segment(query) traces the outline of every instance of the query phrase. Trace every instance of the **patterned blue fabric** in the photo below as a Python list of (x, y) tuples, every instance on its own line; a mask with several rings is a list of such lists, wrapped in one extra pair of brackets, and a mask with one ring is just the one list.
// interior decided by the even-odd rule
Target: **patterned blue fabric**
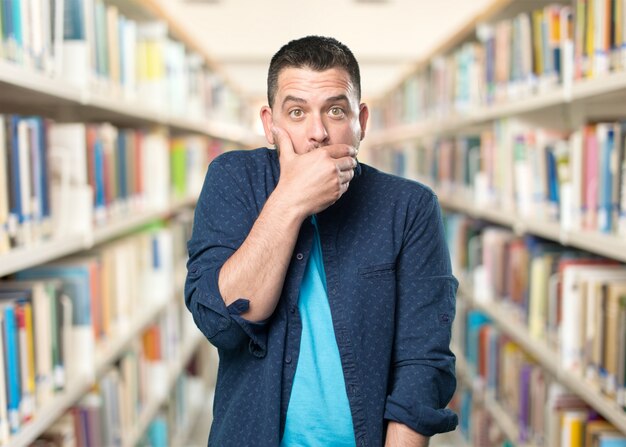
[(355, 446), (354, 432), (339, 353), (334, 332), (332, 318), (328, 301), (320, 238), (315, 216), (311, 218), (315, 229), (313, 244), (301, 286), (298, 307), (302, 323), (300, 350), (286, 418), (285, 429), (280, 447), (320, 446), (349, 447)]
[[(317, 215), (330, 305), (358, 447), (383, 445), (386, 420), (396, 420), (427, 436), (453, 430), (457, 424), (457, 416), (446, 407), (455, 390), (454, 357), (449, 348), (457, 282), (452, 275), (437, 198), (430, 189), (418, 183), (383, 173), (360, 163), (348, 190), (336, 203)], [(218, 289), (218, 277), (221, 266), (243, 243), (267, 199), (278, 182), (280, 168), (276, 151), (262, 148), (257, 150), (228, 152), (219, 157), (210, 165), (196, 209), (192, 237), (188, 243), (189, 257), (184, 299), (199, 329), (219, 349), (220, 359), (214, 405), (214, 418), (209, 439), (209, 446), (230, 447), (277, 447), (282, 436), (300, 347), (301, 320), (296, 303), (313, 239), (314, 229), (308, 219), (302, 224), (277, 308), (267, 321), (252, 323), (241, 317), (250, 303), (244, 296), (227, 307)]]

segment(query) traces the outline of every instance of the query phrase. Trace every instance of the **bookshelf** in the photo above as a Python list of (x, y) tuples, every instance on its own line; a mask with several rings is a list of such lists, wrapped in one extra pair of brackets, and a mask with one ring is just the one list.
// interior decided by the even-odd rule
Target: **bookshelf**
[[(169, 392), (173, 386), (176, 379), (203, 339), (201, 334), (198, 332), (192, 335), (183, 344), (180, 357), (177, 361), (169, 365), (167, 376), (167, 383), (166, 388)], [(139, 421), (134, 431), (130, 433), (123, 443), (124, 447), (134, 447), (140, 439), (160, 407), (165, 403), (167, 396), (162, 397), (162, 398), (151, 400), (142, 411)]]
[(626, 416), (621, 408), (615, 402), (611, 401), (585, 383), (582, 378), (563, 370), (558, 362), (558, 354), (540, 342), (533, 340), (528, 331), (523, 324), (513, 321), (505, 306), (486, 303), (475, 302), (475, 306), (490, 317), (495, 323), (509, 335), (559, 381), (579, 396), (622, 431), (626, 431)]
[[(378, 167), (432, 186), (445, 212), (470, 218), (453, 224), (451, 243), (467, 244), (454, 261), (470, 271), (454, 271), (458, 278), (468, 278), (459, 290), (459, 297), (469, 309), (481, 312), (507, 340), (511, 340), (553, 380), (612, 425), (626, 438), (626, 412), (607, 386), (594, 383), (584, 365), (582, 373), (565, 366), (562, 332), (537, 336), (536, 306), (555, 306), (555, 296), (561, 299), (561, 290), (550, 288), (543, 303), (537, 304), (531, 263), (552, 250), (559, 251), (544, 283), (563, 281), (560, 261), (567, 265), (567, 258), (602, 258), (604, 262), (626, 263), (626, 240), (618, 216), (626, 214), (626, 170), (626, 145), (621, 128), (626, 118), (626, 53), (624, 1), (594, 2), (574, 0), (559, 2), (495, 1), (407, 72), (406, 76), (382, 98), (374, 103), (370, 133), (364, 142), (369, 162)], [(475, 386), (457, 341), (458, 374), (502, 432), (515, 446), (534, 445), (521, 442), (522, 426), (495, 394)], [(511, 276), (509, 261), (515, 254), (507, 244), (525, 244), (529, 254), (525, 275)], [(485, 228), (503, 229), (505, 242), (490, 251), (484, 247), (497, 239), (482, 239)], [(606, 333), (602, 322), (594, 339), (585, 338), (584, 356), (605, 342), (596, 341)], [(559, 319), (570, 302), (559, 302), (558, 307), (540, 310), (558, 319), (543, 324), (561, 324)], [(527, 282), (523, 302), (511, 295), (519, 280)], [(587, 319), (582, 329), (588, 338), (596, 322)], [(623, 332), (617, 340), (617, 353), (626, 350)], [(538, 171), (534, 163), (545, 155), (545, 171)], [(501, 249), (505, 253), (502, 258), (485, 259)], [(530, 247), (540, 239), (542, 248), (534, 253)], [(476, 238), (474, 248), (463, 238)], [(566, 404), (571, 411), (577, 410), (573, 401)], [(607, 279), (603, 287), (616, 286)], [(593, 3), (593, 14), (584, 8)], [(565, 331), (559, 325), (548, 330)], [(601, 209), (610, 202), (610, 212)], [(597, 300), (591, 291), (588, 300)], [(591, 303), (581, 312), (590, 312)], [(499, 272), (498, 262), (506, 264)], [(483, 295), (484, 287), (493, 289)]]
[(458, 194), (438, 194), (440, 203), (443, 208), (510, 228), (518, 235), (531, 234), (555, 241), (565, 246), (574, 247), (624, 262), (626, 262), (626, 240), (610, 235), (589, 231), (564, 229), (555, 221), (542, 221), (538, 219), (530, 220), (514, 212), (504, 212), (497, 209), (472, 205), (471, 198)]
[[(19, 274), (51, 263), (76, 262), (79, 258), (99, 257), (103, 270), (108, 257), (136, 233), (138, 240), (151, 230), (166, 225), (168, 233), (164, 240), (152, 240), (172, 258), (153, 259), (153, 264), (184, 262), (184, 232), (208, 163), (220, 151), (264, 145), (264, 139), (250, 130), (252, 126), (240, 91), (230, 82), (169, 5), (164, 0), (69, 0), (35, 0), (45, 30), (23, 20), (24, 34), (9, 43), (0, 32), (0, 162), (0, 283), (19, 278)], [(203, 340), (182, 305), (182, 287), (185, 276), (184, 265), (174, 266), (171, 274), (146, 278), (168, 283), (140, 311), (129, 304), (145, 298), (127, 293), (141, 286), (141, 282), (114, 286), (128, 291), (105, 312), (128, 312), (99, 333), (93, 320), (95, 347), (88, 373), (73, 374), (69, 381), (36, 406), (31, 418), (20, 421), (19, 428), (8, 436), (0, 432), (0, 445), (29, 446), (77, 409), (100, 385), (100, 379), (123, 376), (122, 363), (128, 354), (142, 356), (145, 331), (157, 324), (179, 326), (174, 334), (176, 355), (164, 356), (165, 391), (142, 403), (132, 432), (124, 433), (121, 442), (125, 447), (143, 443), (147, 429), (169, 404), (170, 397), (186, 375), (190, 359), (201, 358), (205, 369), (215, 367), (215, 359), (198, 355)], [(51, 132), (66, 133), (75, 123), (81, 138), (50, 143)], [(196, 408), (189, 424), (175, 434), (175, 441), (184, 444), (200, 409)], [(73, 208), (85, 209), (76, 228), (64, 229), (62, 223), (73, 220)], [(51, 20), (51, 9), (60, 5), (77, 12)], [(148, 249), (147, 240), (131, 242), (146, 249), (134, 260), (156, 253), (155, 245)], [(177, 323), (167, 322), (175, 302), (176, 314), (189, 317)], [(69, 206), (65, 209), (53, 200), (56, 187)], [(205, 381), (206, 394), (210, 396), (212, 383)], [(171, 254), (167, 250), (168, 236), (172, 240)], [(14, 25), (4, 16), (4, 27)], [(99, 193), (106, 202), (97, 204)], [(30, 127), (35, 119), (40, 127)]]
[(8, 111), (22, 113), (45, 113), (49, 116), (57, 116), (64, 121), (108, 121), (125, 125), (144, 126), (164, 125), (176, 133), (188, 132), (206, 135), (240, 144), (246, 147), (252, 147), (264, 144), (264, 139), (240, 125), (227, 122), (174, 115), (166, 109), (159, 110), (136, 101), (123, 98), (113, 98), (105, 94), (91, 91), (87, 88), (81, 89), (63, 79), (56, 79), (0, 58), (0, 90), (3, 96), (0, 106), (0, 111)]
[[(456, 355), (456, 370), (457, 376), (464, 387), (470, 389), (476, 397), (476, 404), (489, 414), (490, 418), (494, 421), (500, 431), (508, 440), (515, 440), (519, 439), (519, 431), (517, 425), (507, 412), (497, 400), (494, 395), (493, 391), (484, 389), (484, 384), (481, 378), (472, 373), (462, 352), (461, 348), (453, 346), (452, 348)], [(516, 447), (536, 447), (535, 444), (515, 442)], [(465, 438), (461, 437), (458, 442), (459, 445), (469, 446)]]
[[(472, 128), (502, 118), (538, 114), (548, 115), (556, 112), (560, 114), (570, 114), (572, 108), (585, 108), (590, 115), (606, 116), (614, 112), (607, 112), (608, 107), (619, 107), (619, 103), (623, 102), (626, 91), (626, 72), (609, 73), (598, 79), (587, 79), (578, 81), (568, 88), (561, 86), (556, 86), (549, 91), (539, 93), (523, 98), (496, 105), (480, 106), (463, 113), (454, 113), (444, 118), (433, 118), (414, 123), (395, 125), (389, 128), (373, 130), (369, 136), (367, 143), (370, 148), (434, 136), (460, 133)], [(597, 104), (601, 104), (602, 109), (598, 110)], [(571, 119), (568, 115), (562, 119)]]
[[(10, 445), (19, 446), (28, 446), (94, 385), (94, 377), (83, 377), (74, 382), (48, 405), (38, 410), (32, 423), (25, 425), (18, 434), (11, 438)], [(132, 320), (127, 328), (116, 334), (114, 338), (97, 347), (95, 371), (95, 377), (101, 376), (119, 357), (124, 350), (145, 327), (165, 311), (168, 301), (156, 303), (149, 310), (138, 315)], [(174, 380), (174, 374), (182, 369), (180, 363), (184, 364), (192, 354), (191, 348), (196, 347), (199, 341), (197, 336), (183, 347), (181, 362), (171, 367), (170, 380)], [(179, 303), (182, 292), (180, 288), (168, 299)], [(178, 267), (178, 280), (184, 278), (185, 267)], [(152, 406), (163, 403), (163, 400), (153, 402)], [(160, 405), (150, 413), (152, 417)], [(151, 418), (142, 426), (144, 430)], [(142, 435), (142, 431), (136, 436)]]
[(8, 275), (39, 264), (92, 248), (96, 245), (102, 244), (128, 233), (151, 222), (167, 218), (182, 209), (192, 206), (195, 202), (195, 197), (184, 200), (177, 200), (164, 210), (150, 211), (113, 222), (102, 227), (95, 228), (90, 232), (78, 235), (66, 236), (38, 242), (33, 246), (20, 248), (12, 250), (8, 253), (0, 255), (0, 277)]

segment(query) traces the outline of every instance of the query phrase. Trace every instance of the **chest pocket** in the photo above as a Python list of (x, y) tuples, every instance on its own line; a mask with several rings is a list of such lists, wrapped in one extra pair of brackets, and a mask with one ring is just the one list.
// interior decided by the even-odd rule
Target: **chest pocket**
[(359, 276), (362, 278), (372, 279), (389, 280), (395, 280), (396, 267), (394, 263), (385, 263), (364, 267), (360, 267), (358, 270)]
[(356, 293), (359, 311), (364, 315), (360, 334), (362, 343), (367, 346), (376, 346), (382, 340), (390, 340), (393, 336), (396, 294), (396, 263), (385, 263), (368, 266), (359, 267), (357, 276)]

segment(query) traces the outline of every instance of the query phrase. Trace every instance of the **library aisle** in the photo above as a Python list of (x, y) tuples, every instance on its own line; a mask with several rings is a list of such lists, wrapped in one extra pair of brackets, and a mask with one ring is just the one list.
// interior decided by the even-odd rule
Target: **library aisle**
[(568, 2), (499, 1), (492, 5), (416, 66), (376, 105), (368, 146), (371, 162), (383, 169), (427, 184), (435, 191), (444, 210), (444, 220), (455, 276), (460, 280), (453, 337), (459, 387), (451, 405), (460, 414), (460, 431), (469, 446), (626, 446), (626, 218), (626, 78), (624, 1), (574, 1)]
[[(219, 356), (198, 330), (182, 301), (194, 209), (210, 162), (225, 151), (265, 146), (258, 117), (259, 104), (265, 104), (266, 72), (271, 55), (288, 40), (307, 34), (333, 35), (351, 46), (359, 59), (370, 119), (358, 159), (374, 167), (427, 185), (439, 198), (454, 274), (459, 281), (452, 337), (458, 386), (449, 407), (460, 416), (457, 431), (432, 438), (431, 447), (626, 447), (626, 0), (438, 0), (326, 0), (328, 5), (274, 0), (273, 8), (245, 5), (242, 0), (3, 0), (0, 5), (0, 446), (189, 447), (206, 446)], [(259, 23), (280, 23), (260, 37)]]

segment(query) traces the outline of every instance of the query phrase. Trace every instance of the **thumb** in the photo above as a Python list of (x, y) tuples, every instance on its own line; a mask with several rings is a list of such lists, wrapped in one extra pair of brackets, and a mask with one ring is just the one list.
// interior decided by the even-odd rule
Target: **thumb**
[(278, 152), (279, 155), (279, 159), (289, 160), (293, 158), (297, 155), (294, 150), (292, 142), (289, 136), (286, 131), (279, 127), (272, 125), (271, 129)]

